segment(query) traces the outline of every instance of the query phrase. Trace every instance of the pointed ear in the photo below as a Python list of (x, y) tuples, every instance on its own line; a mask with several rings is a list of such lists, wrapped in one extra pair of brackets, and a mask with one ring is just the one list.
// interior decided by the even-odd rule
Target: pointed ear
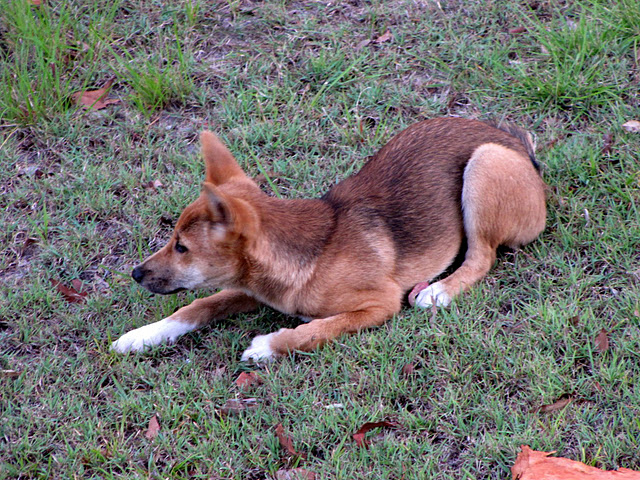
[(209, 131), (203, 131), (200, 136), (201, 147), (206, 169), (206, 174), (205, 181), (217, 185), (224, 183), (231, 178), (240, 176), (247, 177), (231, 153), (223, 143), (218, 139), (216, 135)]
[(254, 208), (246, 201), (233, 197), (223, 195), (215, 185), (205, 181), (202, 192), (206, 199), (211, 221), (226, 232), (232, 232), (243, 235), (249, 239), (253, 239), (257, 233), (259, 224), (258, 215)]

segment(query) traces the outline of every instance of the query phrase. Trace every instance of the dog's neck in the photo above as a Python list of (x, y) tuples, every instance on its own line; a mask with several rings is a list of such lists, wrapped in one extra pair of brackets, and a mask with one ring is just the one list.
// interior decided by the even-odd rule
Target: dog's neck
[(317, 260), (327, 243), (327, 239), (333, 234), (336, 224), (335, 210), (326, 202), (320, 199), (311, 199), (307, 200), (297, 199), (291, 200), (270, 198), (260, 207), (260, 233), (255, 243), (248, 253), (248, 268), (243, 287), (258, 299), (283, 311), (297, 314), (294, 297), (311, 280), (314, 274)]

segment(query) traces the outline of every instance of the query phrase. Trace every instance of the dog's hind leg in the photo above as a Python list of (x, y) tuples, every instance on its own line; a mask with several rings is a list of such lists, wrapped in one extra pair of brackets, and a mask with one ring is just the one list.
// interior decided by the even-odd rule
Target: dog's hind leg
[(496, 258), (496, 250), (499, 245), (506, 245), (515, 248), (534, 240), (544, 228), (546, 217), (544, 183), (530, 160), (510, 149), (496, 144), (484, 144), (477, 148), (466, 166), (463, 177), (462, 202), (464, 226), (468, 246), (463, 264), (448, 277), (427, 287), (416, 296), (415, 305), (423, 307), (436, 306), (447, 306), (456, 295), (467, 290), (490, 270)]
[(214, 320), (224, 318), (230, 315), (253, 310), (258, 307), (258, 302), (241, 291), (233, 290), (224, 290), (209, 297), (197, 299), (187, 306), (183, 307), (167, 318), (131, 331), (125, 334), (112, 344), (112, 349), (120, 353), (124, 353), (132, 351), (141, 351), (165, 342), (174, 342), (179, 336), (202, 327)]

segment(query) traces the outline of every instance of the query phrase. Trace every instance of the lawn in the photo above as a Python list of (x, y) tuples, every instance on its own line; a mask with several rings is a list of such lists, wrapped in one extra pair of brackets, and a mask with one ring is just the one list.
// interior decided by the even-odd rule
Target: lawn
[[(129, 478), (286, 479), (299, 467), (321, 479), (506, 479), (522, 443), (606, 469), (640, 469), (640, 137), (621, 126), (640, 117), (640, 3), (634, 0), (570, 1), (351, 0), (347, 1), (64, 0), (0, 0), (0, 238), (0, 478)], [(502, 250), (493, 270), (482, 282), (446, 309), (423, 311), (408, 307), (382, 327), (344, 338), (311, 354), (293, 354), (261, 369), (240, 362), (240, 355), (255, 336), (299, 321), (268, 309), (231, 318), (140, 356), (110, 353), (110, 342), (128, 330), (161, 319), (207, 291), (155, 297), (130, 280), (131, 268), (165, 243), (183, 207), (198, 196), (204, 173), (197, 134), (205, 127), (219, 133), (248, 173), (258, 178), (266, 192), (289, 198), (315, 196), (354, 171), (397, 132), (420, 119), (453, 116), (511, 122), (535, 133), (548, 197), (548, 226), (539, 239), (519, 251)], [(77, 107), (74, 94), (100, 88), (114, 78), (108, 98), (119, 101), (98, 109)], [(367, 433), (368, 449), (352, 437), (367, 422), (390, 422)], [(261, 381), (242, 385), (245, 372), (255, 372)]]

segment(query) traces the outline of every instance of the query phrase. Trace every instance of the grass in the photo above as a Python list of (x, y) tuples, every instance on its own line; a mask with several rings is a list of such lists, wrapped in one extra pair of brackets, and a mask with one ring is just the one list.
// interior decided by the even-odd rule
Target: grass
[[(353, 2), (81, 1), (50, 1), (37, 8), (26, 2), (4, 2), (0, 12), (0, 237), (4, 246), (0, 261), (0, 478), (277, 478), (277, 471), (300, 467), (316, 472), (316, 478), (448, 478), (505, 479), (522, 443), (606, 469), (624, 467), (640, 470), (640, 291), (640, 136), (622, 131), (620, 124), (639, 117), (638, 2)], [(204, 292), (157, 298), (134, 286), (128, 275), (134, 265), (163, 244), (182, 208), (197, 195), (204, 170), (198, 157), (197, 134), (210, 127), (221, 135), (249, 173), (266, 177), (264, 188), (286, 197), (316, 196), (358, 168), (395, 133), (411, 123), (442, 114), (510, 121), (534, 131), (548, 191), (548, 226), (541, 238), (519, 252), (503, 252), (490, 275), (449, 309), (430, 312), (407, 309), (378, 329), (347, 337), (312, 354), (290, 356), (259, 372), (264, 382), (243, 392), (234, 381), (247, 368), (238, 358), (253, 336), (298, 322), (270, 310), (234, 317), (144, 355), (118, 356), (108, 351), (109, 342), (128, 330), (166, 316)], [(99, 86), (115, 75), (112, 96), (123, 101), (100, 111), (78, 110), (68, 99), (73, 92)], [(351, 436), (365, 421), (396, 420), (400, 428), (369, 432), (370, 448), (357, 448)], [(84, 303), (70, 304), (52, 287), (51, 278), (67, 285), (79, 278), (88, 294)], [(274, 427), (280, 422), (306, 460), (289, 454), (278, 443)], [(252, 399), (245, 411), (224, 415), (225, 404), (232, 399)], [(543, 413), (538, 408), (569, 396), (574, 399), (565, 409)], [(151, 416), (160, 418), (160, 433), (151, 441), (144, 436)], [(599, 352), (594, 339), (605, 328), (610, 348)], [(374, 43), (389, 28), (394, 39)], [(413, 374), (402, 373), (408, 362), (416, 367)]]

